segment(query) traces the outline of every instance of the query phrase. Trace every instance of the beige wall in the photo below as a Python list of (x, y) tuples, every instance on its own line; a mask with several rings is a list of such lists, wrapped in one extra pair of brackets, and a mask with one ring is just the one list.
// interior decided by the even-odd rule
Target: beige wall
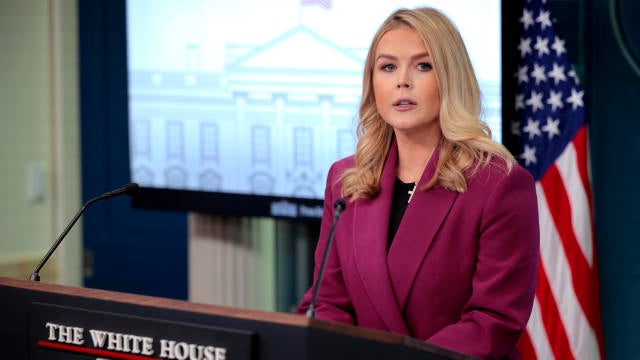
[[(79, 140), (76, 0), (1, 0), (0, 5), (0, 265), (0, 276), (27, 277), (81, 204)], [(80, 226), (76, 226), (62, 244), (53, 259), (41, 272), (43, 281), (77, 284), (81, 282), (81, 255)]]

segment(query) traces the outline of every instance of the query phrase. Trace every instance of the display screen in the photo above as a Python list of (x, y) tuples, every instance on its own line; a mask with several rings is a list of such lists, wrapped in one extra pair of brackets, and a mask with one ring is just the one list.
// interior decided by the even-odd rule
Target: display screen
[[(226, 1), (204, 0), (128, 0), (127, 5), (127, 28), (130, 164), (131, 181), (139, 184), (143, 190), (134, 205), (225, 214), (313, 219), (322, 216), (322, 202), (328, 168), (334, 162), (353, 153), (357, 141), (355, 133), (362, 83), (363, 65), (372, 37), (383, 20), (398, 7), (414, 8), (426, 4), (420, 1), (323, 0), (242, 0)], [(458, 27), (464, 39), (478, 77), (483, 97), (483, 118), (489, 125), (496, 140), (501, 140), (501, 9), (499, 0), (441, 0), (427, 3), (448, 15)]]

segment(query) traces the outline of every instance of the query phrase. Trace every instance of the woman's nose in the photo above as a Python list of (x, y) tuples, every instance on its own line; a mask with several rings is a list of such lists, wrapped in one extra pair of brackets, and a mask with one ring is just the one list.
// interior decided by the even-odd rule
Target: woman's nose
[(411, 86), (411, 82), (407, 76), (400, 76), (397, 83), (397, 87), (400, 88), (410, 88)]

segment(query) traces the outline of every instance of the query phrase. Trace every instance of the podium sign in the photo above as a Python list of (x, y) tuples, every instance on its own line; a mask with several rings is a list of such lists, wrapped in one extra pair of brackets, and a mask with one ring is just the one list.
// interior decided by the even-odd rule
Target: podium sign
[(31, 358), (38, 359), (44, 358), (51, 359), (84, 359), (86, 355), (118, 359), (143, 359), (236, 360), (251, 360), (255, 341), (255, 333), (240, 330), (207, 326), (196, 326), (192, 324), (160, 320), (136, 316), (128, 316), (112, 313), (92, 311), (34, 302), (30, 307), (29, 339)]

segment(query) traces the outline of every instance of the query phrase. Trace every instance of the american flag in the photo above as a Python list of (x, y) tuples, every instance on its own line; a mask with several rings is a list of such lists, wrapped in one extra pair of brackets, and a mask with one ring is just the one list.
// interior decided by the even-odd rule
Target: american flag
[(584, 102), (584, 92), (567, 56), (565, 41), (555, 33), (550, 12), (544, 0), (528, 0), (519, 19), (523, 31), (518, 46), (520, 61), (515, 76), (518, 84), (515, 104), (517, 119), (513, 124), (512, 132), (520, 137), (522, 147), (517, 160), (534, 175), (538, 198), (541, 236), (538, 280), (532, 315), (518, 346), (524, 359), (603, 359), (604, 354), (599, 302), (598, 276), (593, 226), (593, 204), (588, 166), (588, 141)]
[(319, 5), (327, 9), (330, 9), (332, 5), (332, 1), (330, 0), (301, 0), (301, 5), (305, 6), (306, 5)]

